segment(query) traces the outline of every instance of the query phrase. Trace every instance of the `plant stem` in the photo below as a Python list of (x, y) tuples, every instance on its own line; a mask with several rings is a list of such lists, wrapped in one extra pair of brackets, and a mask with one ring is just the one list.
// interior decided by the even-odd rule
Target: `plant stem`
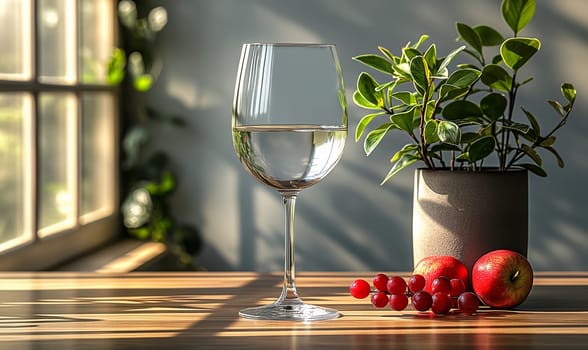
[[(554, 128), (545, 136), (538, 136), (537, 140), (533, 142), (530, 147), (533, 149), (537, 147), (544, 141), (550, 137), (559, 129), (565, 125), (570, 114), (573, 106), (572, 104), (566, 114)], [(508, 164), (507, 169), (509, 168), (525, 155), (525, 153), (519, 149), (517, 149), (515, 154)]]
[(422, 106), (420, 116), (419, 132), (420, 134), (419, 150), (422, 158), (426, 166), (431, 169), (435, 168), (433, 163), (429, 160), (427, 152), (428, 145), (426, 144), (425, 135), (425, 124), (426, 108), (428, 104), (429, 96), (429, 85), (432, 81), (429, 81), (426, 87), (424, 96), (423, 97)]
[[(509, 92), (509, 106), (508, 115), (507, 119), (509, 123), (512, 122), (513, 115), (514, 111), (514, 107), (516, 103), (516, 97), (518, 88), (516, 82), (517, 71), (515, 70), (512, 77), (511, 88)], [(506, 132), (502, 134), (502, 158), (500, 162), (500, 170), (503, 171), (507, 170), (511, 163), (510, 162), (507, 166), (508, 148), (510, 141), (510, 136), (511, 132), (510, 129), (506, 129)]]

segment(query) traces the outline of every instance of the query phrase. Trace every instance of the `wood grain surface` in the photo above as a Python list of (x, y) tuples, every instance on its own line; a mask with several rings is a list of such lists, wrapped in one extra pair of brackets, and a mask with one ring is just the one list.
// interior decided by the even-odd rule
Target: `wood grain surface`
[(536, 274), (534, 286), (528, 299), (515, 310), (504, 311), (482, 308), (478, 314), (469, 316), (458, 314), (437, 316), (408, 309), (402, 312), (373, 308), (368, 300), (356, 300), (348, 295), (348, 286), (356, 278), (371, 278), (374, 273), (340, 272), (299, 273), (296, 283), (305, 301), (338, 309), (342, 316), (335, 320), (315, 322), (256, 321), (239, 318), (238, 311), (245, 307), (270, 303), (280, 294), (281, 274), (264, 274), (241, 272), (151, 273), (147, 272), (111, 275), (87, 273), (0, 273), (0, 349), (313, 349), (588, 349), (588, 272), (544, 272)]

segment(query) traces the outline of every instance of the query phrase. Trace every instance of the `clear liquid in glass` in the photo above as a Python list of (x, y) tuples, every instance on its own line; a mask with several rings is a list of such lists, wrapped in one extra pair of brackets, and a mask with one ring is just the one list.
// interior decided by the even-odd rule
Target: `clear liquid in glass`
[(249, 173), (263, 183), (282, 191), (287, 190), (300, 190), (313, 185), (326, 176), (335, 166), (341, 157), (347, 134), (347, 128), (315, 125), (250, 125), (233, 128), (233, 137), (235, 149), (239, 159)]

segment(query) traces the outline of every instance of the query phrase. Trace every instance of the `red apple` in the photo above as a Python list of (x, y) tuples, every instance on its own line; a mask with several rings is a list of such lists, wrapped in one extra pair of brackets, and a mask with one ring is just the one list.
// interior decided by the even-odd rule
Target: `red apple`
[(424, 290), (433, 295), (431, 285), (434, 279), (442, 276), (449, 279), (456, 278), (460, 278), (467, 287), (468, 283), (468, 271), (465, 265), (458, 259), (452, 256), (429, 256), (418, 262), (414, 269), (413, 274), (419, 274), (425, 276), (426, 284)]
[(473, 290), (485, 304), (493, 308), (508, 309), (516, 306), (522, 303), (527, 297), (532, 287), (533, 281), (533, 270), (527, 258), (517, 252), (503, 249), (489, 252), (480, 257), (475, 263), (472, 270), (472, 282)]

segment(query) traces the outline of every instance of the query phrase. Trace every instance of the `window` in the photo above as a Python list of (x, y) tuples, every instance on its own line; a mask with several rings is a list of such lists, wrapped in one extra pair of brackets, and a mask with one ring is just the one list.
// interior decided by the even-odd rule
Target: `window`
[(117, 136), (118, 114), (116, 89), (106, 83), (106, 64), (116, 43), (114, 0), (1, 0), (0, 5), (0, 20), (8, 30), (0, 31), (0, 123), (0, 269), (45, 269), (110, 240), (118, 233), (117, 202)]

